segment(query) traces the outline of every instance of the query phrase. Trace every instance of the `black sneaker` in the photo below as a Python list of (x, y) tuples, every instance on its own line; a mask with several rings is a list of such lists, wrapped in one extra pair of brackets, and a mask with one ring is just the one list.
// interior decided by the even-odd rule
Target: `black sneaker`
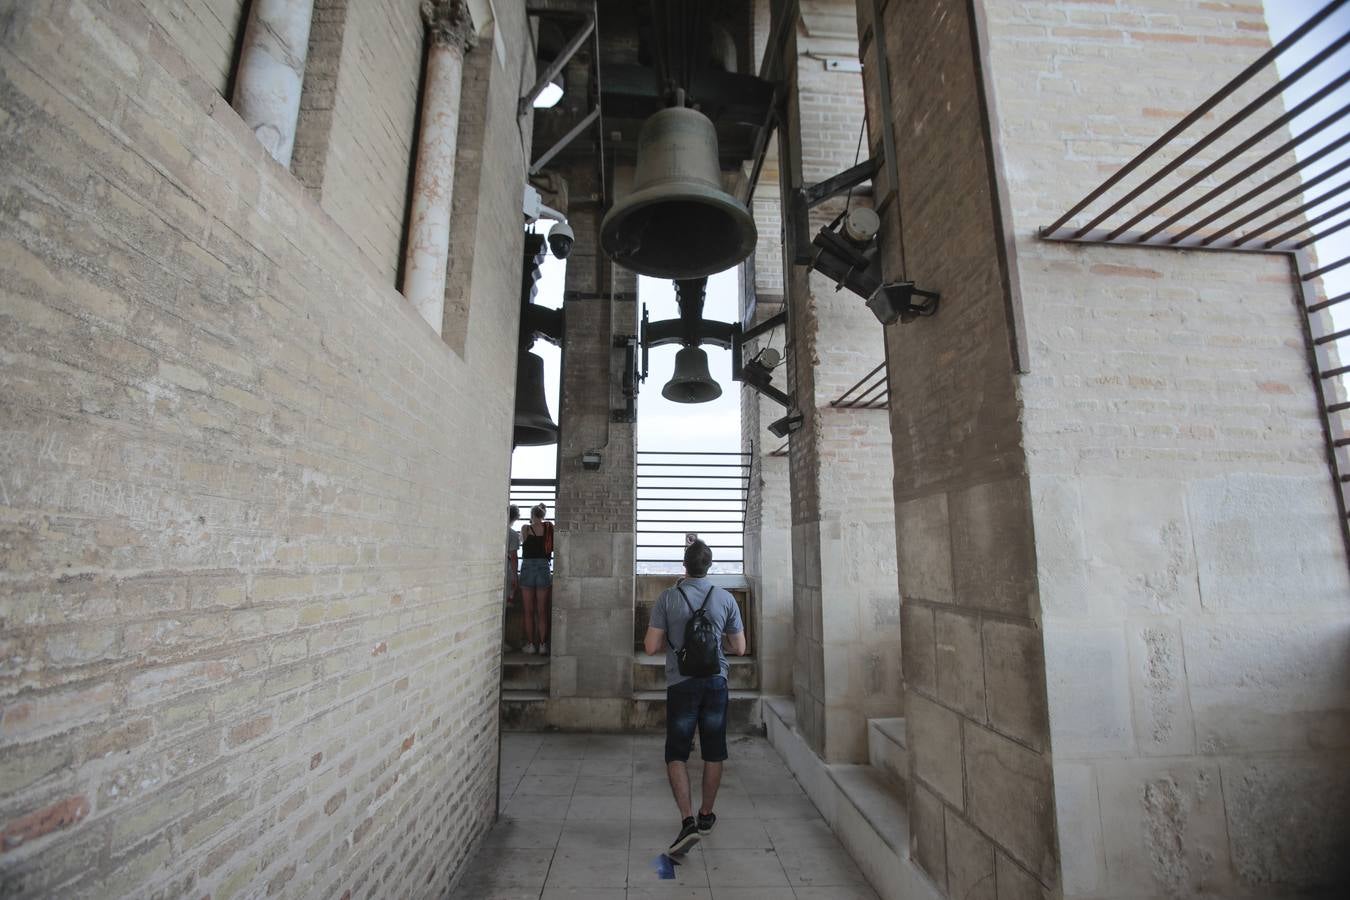
[(713, 829), (716, 822), (716, 817), (715, 813), (709, 813), (705, 815), (700, 812), (697, 817), (697, 827), (700, 835), (708, 835)]
[(675, 840), (668, 849), (668, 855), (675, 856), (682, 856), (694, 845), (699, 842), (700, 836), (698, 826), (694, 817), (690, 817), (683, 820), (681, 830)]

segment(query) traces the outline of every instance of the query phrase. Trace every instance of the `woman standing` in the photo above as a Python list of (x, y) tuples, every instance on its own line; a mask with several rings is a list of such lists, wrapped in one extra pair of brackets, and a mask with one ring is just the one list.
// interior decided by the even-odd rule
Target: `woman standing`
[(547, 655), (550, 620), (551, 578), (551, 559), (553, 551), (553, 524), (545, 520), (546, 506), (541, 503), (532, 508), (530, 522), (521, 529), (522, 561), (519, 581), (524, 604), (526, 641), (524, 653)]
[[(503, 592), (505, 604), (509, 607), (513, 602), (515, 594), (519, 586), (519, 553), (521, 542), (520, 534), (513, 527), (515, 522), (519, 520), (519, 507), (513, 504), (508, 506), (508, 528), (505, 561), (505, 575)], [(503, 633), (503, 653), (513, 652)]]

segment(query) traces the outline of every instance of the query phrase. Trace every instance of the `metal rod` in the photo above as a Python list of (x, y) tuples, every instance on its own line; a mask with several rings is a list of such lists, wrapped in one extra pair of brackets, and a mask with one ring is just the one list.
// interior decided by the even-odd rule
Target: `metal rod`
[[(1137, 155), (1118, 171), (1076, 204), (1056, 221), (1042, 230), (1042, 235), (1053, 235), (1074, 216), (1126, 177), (1193, 124), (1199, 121), (1211, 110), (1249, 81), (1266, 66), (1345, 4), (1349, 0), (1333, 0), (1297, 29), (1257, 59), (1203, 103)], [(1074, 237), (1082, 237), (1083, 228)]]
[[(1345, 211), (1350, 208), (1350, 201), (1304, 222), (1297, 228), (1285, 233), (1281, 238), (1291, 237)], [(1350, 220), (1346, 220), (1331, 227), (1322, 232), (1311, 235), (1307, 238), (1295, 244), (1296, 249), (1303, 249), (1311, 244), (1324, 237), (1335, 233), (1350, 224)], [(1279, 243), (1281, 239), (1273, 239), (1271, 243)]]
[(650, 455), (662, 456), (681, 455), (712, 456), (733, 456), (747, 458), (752, 456), (751, 453), (735, 451), (644, 451), (640, 450), (635, 452), (637, 456)]
[[(1342, 230), (1347, 227), (1350, 227), (1350, 219), (1347, 219), (1321, 232), (1315, 233), (1305, 240), (1300, 242), (1294, 246), (1298, 249), (1303, 249), (1312, 244)], [(1350, 207), (1350, 203), (1345, 206)]]
[[(1333, 167), (1299, 184), (1215, 233), (1209, 235), (1205, 238), (1205, 242), (1212, 242), (1234, 231), (1256, 218), (1276, 208), (1287, 201), (1299, 197), (1309, 189), (1332, 177), (1350, 166), (1350, 158)], [(1307, 227), (1307, 223), (1275, 239), (1266, 242), (1266, 247), (1272, 247), (1281, 242), (1281, 238), (1303, 232)], [(1261, 232), (1255, 232), (1243, 236), (1241, 242), (1245, 243)]]
[[(1320, 132), (1321, 128), (1340, 120), (1339, 114), (1326, 118), (1315, 127), (1277, 149), (1246, 168), (1219, 186), (1206, 193), (1183, 209), (1143, 234), (1147, 239), (1166, 229), (1205, 204), (1221, 195), (1272, 161), (1289, 152), (1301, 142)], [(1174, 240), (1182, 239), (1241, 206), (1285, 179), (1297, 173), (1333, 152), (1350, 141), (1349, 132), (1318, 151), (1245, 193), (1235, 200), (1175, 236)]]
[[(882, 0), (872, 0), (873, 46), (877, 69), (882, 137), (887, 173), (888, 189), (894, 194), (897, 223), (900, 217), (900, 185), (897, 154), (894, 137), (893, 109), (886, 38), (883, 21)], [(903, 228), (899, 227), (895, 230), (900, 260), (900, 279), (905, 279), (908, 271)], [(874, 201), (878, 207), (884, 202), (884, 197), (876, 196)]]
[(1349, 328), (1314, 339), (1314, 345), (1320, 345), (1332, 342), (1350, 336), (1350, 328)]
[[(689, 468), (697, 466), (699, 468), (748, 468), (752, 465), (748, 463), (634, 463), (634, 466), (642, 466), (668, 468)], [(651, 478), (658, 478), (654, 474)]]
[(568, 146), (577, 137), (589, 128), (600, 116), (600, 110), (598, 106), (580, 121), (532, 164), (529, 170), (530, 175), (536, 174), (544, 168), (554, 157)]
[(831, 407), (848, 409), (855, 408), (873, 408), (872, 404), (878, 402), (879, 397), (875, 396), (879, 390), (887, 387), (887, 382), (884, 378), (875, 382), (856, 397), (846, 402), (831, 401)]
[(560, 53), (541, 74), (532, 88), (520, 100), (518, 106), (518, 115), (524, 115), (545, 87), (569, 61), (590, 35), (596, 24), (594, 16), (588, 15), (582, 26)]
[(832, 405), (842, 403), (848, 396), (883, 370), (886, 364), (884, 360), (846, 390), (834, 401), (832, 401)]
[(1311, 280), (1350, 263), (1350, 254), (1331, 263), (1309, 272), (1302, 277), (1306, 280)]
[[(1236, 239), (1235, 244), (1245, 244), (1267, 231), (1289, 220), (1300, 216), (1311, 209), (1344, 192), (1350, 187), (1350, 181), (1335, 187), (1319, 196), (1269, 221)], [(1270, 211), (1283, 200), (1264, 205), (1252, 215), (1243, 218), (1245, 222), (1255, 216)], [(1207, 245), (1215, 238), (1211, 237), (1202, 242)], [(1275, 249), (1273, 246), (1266, 249)], [(1290, 199), (1287, 195), (1284, 199)]]
[[(1257, 100), (1172, 160), (1079, 231), (1085, 233), (1157, 183), (1229, 131), (1258, 107)], [(1345, 71), (1341, 76), (1324, 86), (1304, 101), (1269, 123), (1205, 168), (1192, 179), (1192, 183), (1213, 173), (1292, 120), (1350, 81), (1350, 71)], [(1141, 217), (1136, 217), (1113, 231), (1111, 238), (1136, 223)], [(1259, 101), (1262, 105), (1274, 95), (1267, 92)], [(1343, 39), (1350, 43), (1350, 32)]]
[(1308, 307), (1306, 312), (1311, 313), (1328, 308), (1350, 299), (1350, 292), (1346, 292)]

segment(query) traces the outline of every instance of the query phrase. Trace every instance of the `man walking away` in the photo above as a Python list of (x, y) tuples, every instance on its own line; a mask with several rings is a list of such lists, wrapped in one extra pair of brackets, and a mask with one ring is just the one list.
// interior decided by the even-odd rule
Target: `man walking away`
[[(685, 577), (676, 586), (663, 592), (653, 609), (643, 646), (648, 654), (657, 654), (664, 645), (666, 652), (665, 670), (667, 685), (665, 758), (670, 786), (682, 820), (680, 831), (668, 853), (680, 856), (712, 830), (716, 820), (714, 806), (727, 756), (726, 729), (729, 666), (725, 652), (743, 656), (748, 648), (737, 603), (728, 591), (713, 586), (706, 576), (712, 562), (712, 550), (700, 539), (687, 545), (684, 556)], [(703, 762), (702, 795), (697, 818), (693, 817), (687, 764), (696, 725)]]

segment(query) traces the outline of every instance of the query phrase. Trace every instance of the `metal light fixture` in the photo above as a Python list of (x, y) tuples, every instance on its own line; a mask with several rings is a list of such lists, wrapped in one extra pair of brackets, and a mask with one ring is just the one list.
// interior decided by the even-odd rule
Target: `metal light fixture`
[(555, 75), (544, 84), (539, 93), (532, 101), (532, 109), (551, 109), (560, 101), (565, 91), (561, 73)]
[[(908, 321), (916, 316), (930, 316), (935, 314), (940, 297), (938, 293), (918, 289), (913, 282), (904, 281), (880, 285), (865, 303), (884, 327), (900, 320)], [(915, 303), (913, 299), (916, 296), (923, 298), (923, 302)]]
[(795, 238), (795, 263), (806, 265), (832, 279), (836, 290), (846, 288), (863, 298), (883, 326), (936, 314), (940, 298), (940, 293), (919, 289), (912, 281), (884, 282), (877, 239), (881, 224), (878, 215), (870, 208), (848, 206), (831, 222), (821, 228), (807, 248), (806, 220), (810, 209), (834, 196), (851, 190), (874, 175), (876, 162), (868, 160), (817, 184), (798, 190), (792, 200), (789, 219)]
[(787, 437), (801, 428), (804, 422), (804, 416), (799, 413), (789, 413), (789, 414), (771, 423), (767, 426), (770, 433), (779, 438)]

